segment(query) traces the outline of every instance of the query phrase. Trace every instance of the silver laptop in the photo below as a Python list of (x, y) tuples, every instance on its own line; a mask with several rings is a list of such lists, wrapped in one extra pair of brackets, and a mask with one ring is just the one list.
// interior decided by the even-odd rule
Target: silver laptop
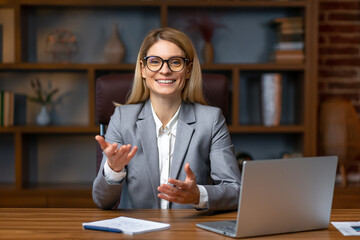
[(328, 228), (331, 210), (337, 165), (337, 156), (330, 156), (328, 157), (320, 157), (248, 161), (244, 162), (242, 173), (242, 184), (240, 194), (238, 207), (237, 220), (208, 222), (196, 223), (198, 227), (221, 234), (237, 238), (293, 232)]

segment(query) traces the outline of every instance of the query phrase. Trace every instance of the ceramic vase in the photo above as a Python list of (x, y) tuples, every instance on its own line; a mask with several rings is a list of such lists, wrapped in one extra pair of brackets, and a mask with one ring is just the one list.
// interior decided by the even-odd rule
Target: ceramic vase
[(37, 114), (36, 122), (38, 125), (45, 126), (50, 124), (50, 116), (45, 105), (42, 105), (40, 111), (38, 115)]
[(213, 63), (214, 57), (214, 51), (213, 44), (210, 42), (206, 41), (204, 44), (203, 49), (203, 57), (204, 63), (208, 64)]
[(105, 61), (108, 63), (120, 63), (123, 61), (125, 54), (125, 50), (124, 45), (119, 35), (118, 25), (115, 22), (112, 27), (112, 32), (110, 37), (105, 45), (104, 49), (104, 53)]
[(281, 74), (273, 73), (268, 74), (263, 74), (261, 78), (261, 99), (262, 117), (262, 121), (263, 125), (268, 126), (276, 126), (280, 125), (281, 116), (282, 96), (282, 81)]

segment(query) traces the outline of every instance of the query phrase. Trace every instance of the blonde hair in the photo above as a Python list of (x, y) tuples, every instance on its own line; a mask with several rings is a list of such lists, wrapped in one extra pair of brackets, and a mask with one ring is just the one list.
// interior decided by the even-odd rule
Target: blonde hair
[(186, 57), (192, 63), (192, 67), (190, 77), (186, 82), (182, 94), (182, 100), (185, 102), (194, 102), (203, 104), (207, 104), (203, 95), (202, 84), (202, 76), (200, 63), (193, 45), (190, 39), (182, 32), (176, 29), (168, 27), (160, 28), (150, 31), (145, 38), (140, 48), (137, 58), (134, 79), (131, 91), (125, 104), (130, 104), (142, 102), (146, 100), (150, 97), (150, 92), (142, 76), (141, 69), (141, 63), (146, 56), (150, 47), (160, 40), (165, 40), (175, 44), (184, 51)]

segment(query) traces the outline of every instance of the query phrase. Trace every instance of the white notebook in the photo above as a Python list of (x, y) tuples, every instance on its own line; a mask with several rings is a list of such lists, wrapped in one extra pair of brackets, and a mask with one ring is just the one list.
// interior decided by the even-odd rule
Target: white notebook
[(85, 229), (105, 231), (121, 233), (131, 235), (156, 231), (162, 230), (170, 228), (170, 224), (163, 223), (145, 220), (121, 216), (116, 218), (98, 221), (91, 222), (82, 224)]

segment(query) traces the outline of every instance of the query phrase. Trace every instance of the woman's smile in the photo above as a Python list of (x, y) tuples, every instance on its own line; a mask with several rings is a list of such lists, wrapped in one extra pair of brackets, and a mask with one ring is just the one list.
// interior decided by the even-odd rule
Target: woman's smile
[(177, 79), (156, 79), (155, 81), (161, 84), (171, 84), (177, 81), (175, 80)]

